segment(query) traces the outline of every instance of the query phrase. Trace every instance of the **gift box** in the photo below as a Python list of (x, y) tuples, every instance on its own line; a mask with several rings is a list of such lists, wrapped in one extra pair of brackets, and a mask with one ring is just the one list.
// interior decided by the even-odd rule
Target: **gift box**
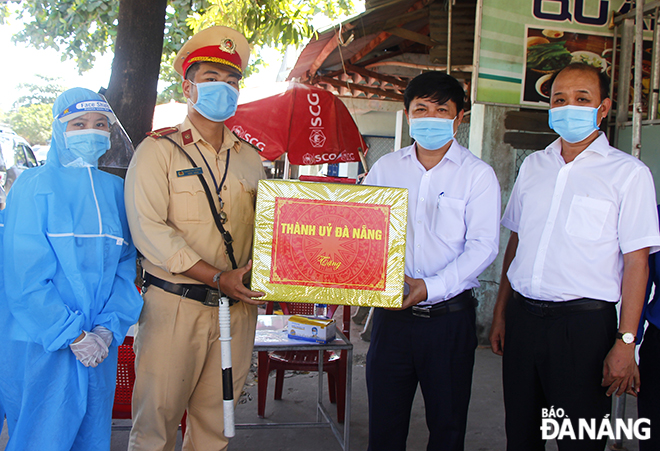
[(259, 184), (257, 196), (251, 289), (266, 293), (264, 300), (386, 307), (401, 307), (403, 292), (407, 214), (407, 189), (275, 180), (261, 180)]
[(288, 338), (325, 344), (333, 341), (336, 336), (336, 323), (334, 319), (315, 317), (310, 317), (294, 315), (289, 318), (287, 326), (288, 334)]

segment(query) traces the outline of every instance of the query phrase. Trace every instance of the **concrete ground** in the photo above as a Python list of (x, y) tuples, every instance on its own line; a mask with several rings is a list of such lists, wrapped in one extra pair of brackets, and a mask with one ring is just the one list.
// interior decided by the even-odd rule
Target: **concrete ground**
[[(469, 451), (505, 450), (504, 413), (501, 383), (501, 359), (487, 348), (479, 347), (477, 351), (465, 447)], [(236, 410), (236, 423), (315, 421), (315, 404), (318, 379), (316, 373), (289, 373), (284, 382), (283, 400), (274, 401), (274, 372), (270, 376), (265, 420), (257, 417), (257, 386), (254, 377), (256, 373), (256, 358), (255, 354), (253, 371), (247, 381), (245, 394)], [(285, 451), (292, 450), (337, 451), (342, 449), (329, 428), (291, 428), (287, 429), (237, 429), (235, 437), (230, 440), (230, 450), (251, 451), (260, 451), (264, 449)], [(354, 346), (353, 386), (350, 437), (350, 450), (366, 451), (368, 442), (368, 417), (365, 375), (365, 362), (369, 343), (360, 339), (361, 326), (352, 324), (351, 336)], [(428, 434), (425, 422), (423, 401), (419, 389), (413, 407), (407, 450), (414, 451), (426, 449)], [(111, 451), (123, 451), (127, 449), (128, 430), (113, 430)], [(636, 400), (628, 395), (626, 403), (626, 415), (636, 419)], [(336, 415), (336, 407), (328, 402), (327, 383), (324, 382), (324, 399), (326, 407), (332, 415)], [(6, 424), (0, 438), (0, 450), (4, 450), (7, 439)], [(638, 451), (637, 442), (627, 441), (623, 444), (628, 451)], [(130, 427), (130, 420), (119, 420), (114, 422), (115, 426)], [(547, 451), (557, 450), (554, 441), (547, 444)], [(175, 450), (181, 450), (180, 437)]]

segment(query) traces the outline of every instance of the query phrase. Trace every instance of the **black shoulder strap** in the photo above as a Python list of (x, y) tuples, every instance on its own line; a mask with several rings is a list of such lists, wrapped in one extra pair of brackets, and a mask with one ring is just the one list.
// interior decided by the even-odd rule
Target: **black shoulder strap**
[[(232, 244), (233, 240), (229, 232), (224, 227), (220, 219), (220, 217), (215, 205), (214, 200), (209, 187), (201, 172), (198, 176), (201, 182), (207, 197), (215, 223), (223, 238), (225, 245), (226, 252), (230, 260), (233, 269), (237, 269), (237, 264), (234, 255)], [(168, 136), (161, 136), (167, 139), (174, 144), (177, 148), (181, 150), (188, 159), (194, 168), (198, 167), (189, 154), (177, 143)]]

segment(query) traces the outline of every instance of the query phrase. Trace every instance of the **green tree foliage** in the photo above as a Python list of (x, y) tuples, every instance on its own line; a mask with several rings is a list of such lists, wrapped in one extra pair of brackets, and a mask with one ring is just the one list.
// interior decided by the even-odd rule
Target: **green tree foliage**
[[(259, 55), (259, 48), (264, 47), (273, 47), (283, 53), (289, 45), (299, 46), (315, 32), (309, 22), (316, 14), (323, 14), (332, 19), (354, 12), (354, 0), (337, 0), (333, 1), (311, 0), (208, 0), (205, 7), (198, 10), (192, 10), (186, 21), (188, 28), (194, 33), (214, 25), (224, 25), (240, 31), (245, 35), (253, 50), (245, 76), (248, 76), (267, 64)], [(180, 78), (171, 67), (178, 47), (169, 52), (165, 49), (161, 66), (160, 80), (169, 85), (158, 95), (158, 103), (164, 103), (172, 99), (181, 102), (185, 101), (180, 84)]]
[(60, 79), (41, 75), (37, 75), (38, 80), (34, 83), (20, 83), (18, 88), (22, 95), (13, 105), (12, 109), (4, 116), (3, 121), (9, 124), (15, 132), (26, 139), (31, 145), (46, 144), (50, 139), (52, 124), (52, 107), (55, 100), (64, 90)]
[(7, 17), (9, 16), (9, 10), (6, 3), (4, 4), (0, 3), (0, 25), (4, 25)]
[[(163, 59), (170, 61), (174, 54), (193, 32), (214, 24), (227, 25), (243, 31), (253, 47), (253, 65), (263, 63), (258, 56), (260, 46), (271, 45), (283, 50), (286, 46), (300, 44), (305, 37), (311, 36), (313, 30), (309, 23), (315, 14), (322, 13), (332, 18), (352, 12), (353, 0), (265, 0), (22, 0), (12, 0), (25, 27), (14, 39), (41, 48), (53, 48), (61, 52), (63, 59), (72, 58), (77, 62), (79, 70), (83, 71), (93, 66), (95, 55), (114, 49), (113, 69), (107, 89), (106, 96), (130, 137), (137, 145), (150, 127), (157, 95), (158, 68), (157, 63), (171, 73), (163, 75), (164, 80), (173, 79), (171, 64), (162, 64)], [(176, 86), (169, 86), (173, 96), (180, 95)], [(156, 32), (164, 21), (163, 36)]]
[(14, 109), (35, 104), (46, 104), (52, 106), (58, 96), (65, 90), (61, 83), (61, 78), (50, 77), (42, 75), (35, 75), (38, 79), (37, 83), (22, 83), (18, 85), (18, 89), (23, 95), (17, 99), (13, 106)]
[[(62, 53), (62, 60), (74, 59), (81, 73), (92, 68), (97, 55), (112, 51), (116, 36), (116, 30), (120, 0), (23, 0), (18, 7), (17, 15), (25, 24), (24, 29), (13, 37), (15, 41), (29, 44), (37, 48), (52, 48)], [(170, 0), (166, 19), (164, 51), (168, 53), (179, 48), (192, 33), (185, 23), (186, 19), (202, 2), (191, 0)]]
[(50, 139), (52, 123), (52, 105), (39, 103), (22, 106), (15, 110), (11, 111), (4, 116), (4, 120), (8, 123), (17, 134), (23, 137), (32, 145), (46, 144)]
[(62, 53), (62, 60), (70, 58), (75, 60), (81, 72), (92, 68), (97, 54), (103, 54), (109, 50), (114, 41), (118, 8), (118, 2), (99, 0), (69, 0), (65, 1), (49, 0), (30, 0), (21, 2), (19, 9), (19, 17), (25, 24), (24, 29), (13, 37), (15, 41), (28, 43), (37, 48), (52, 48)]
[(180, 75), (173, 70), (173, 62), (176, 55), (175, 51), (168, 54), (163, 52), (161, 63), (161, 68), (159, 81), (167, 85), (167, 87), (160, 92), (158, 94), (157, 104), (167, 103), (171, 100), (176, 100), (174, 101), (185, 103), (185, 99), (183, 95)]
[(200, 12), (193, 12), (186, 22), (195, 32), (213, 25), (225, 25), (241, 31), (247, 38), (249, 43), (254, 47), (266, 46), (283, 48), (289, 45), (300, 45), (305, 38), (312, 36), (313, 30), (309, 22), (316, 14), (323, 13), (334, 19), (353, 10), (352, 0), (340, 0), (334, 3), (321, 0), (296, 1), (288, 0), (209, 0), (207, 8)]
[[(354, 7), (353, 0), (336, 0), (328, 2), (324, 0), (168, 0), (163, 50), (164, 60), (168, 60), (194, 32), (212, 25), (225, 25), (242, 31), (254, 48), (269, 46), (283, 49), (289, 45), (298, 45), (314, 31), (308, 22), (319, 12), (333, 19), (352, 12)], [(27, 43), (38, 48), (52, 48), (62, 53), (62, 60), (70, 58), (75, 60), (81, 73), (93, 67), (96, 55), (105, 53), (113, 48), (116, 36), (119, 0), (23, 0), (19, 5), (17, 14), (25, 24), (25, 28), (14, 37), (15, 41)]]

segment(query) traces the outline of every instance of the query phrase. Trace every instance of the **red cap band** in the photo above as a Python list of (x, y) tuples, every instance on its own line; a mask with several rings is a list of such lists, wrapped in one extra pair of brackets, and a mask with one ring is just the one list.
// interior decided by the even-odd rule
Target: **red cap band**
[(203, 47), (196, 50), (188, 55), (182, 65), (183, 73), (185, 74), (190, 66), (197, 62), (209, 62), (222, 64), (232, 68), (242, 75), (241, 64), (242, 62), (240, 56), (236, 51), (234, 42), (228, 38), (219, 47), (218, 45)]

